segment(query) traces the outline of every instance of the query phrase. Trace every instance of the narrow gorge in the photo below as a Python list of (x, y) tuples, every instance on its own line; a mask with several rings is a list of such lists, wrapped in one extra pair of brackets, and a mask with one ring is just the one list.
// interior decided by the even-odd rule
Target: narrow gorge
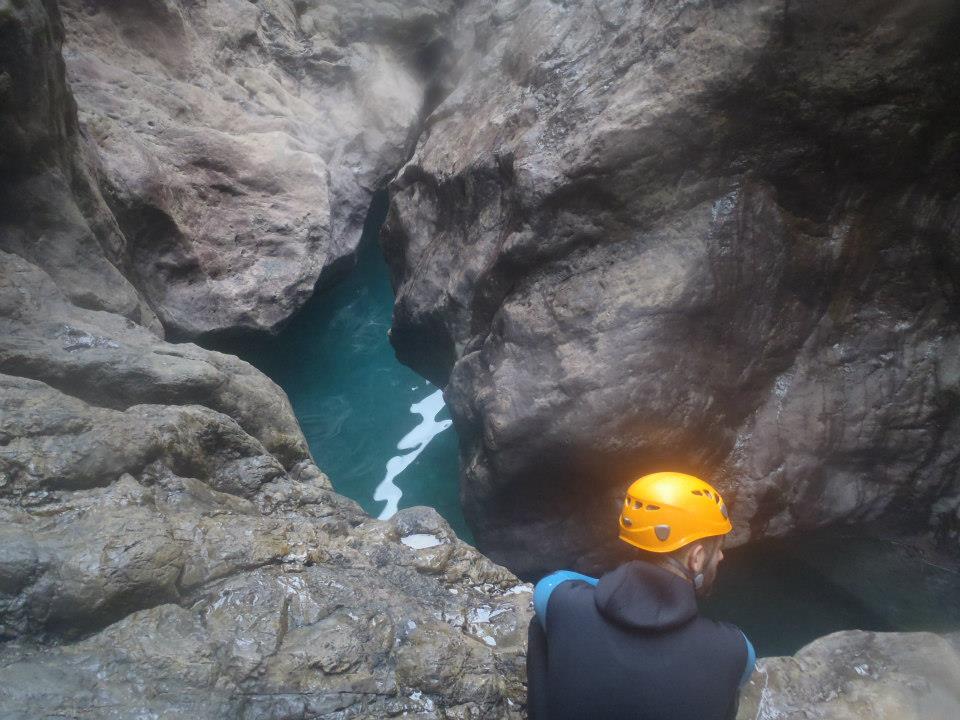
[(960, 7), (949, 1), (701, 0), (0, 0), (0, 718), (288, 720), (405, 717), (435, 719), (526, 718), (526, 647), (533, 580), (559, 567), (597, 574), (629, 557), (615, 530), (624, 489), (633, 478), (665, 466), (711, 478), (728, 498), (734, 529), (728, 577), (706, 609), (720, 619), (758, 618), (774, 638), (742, 696), (738, 719), (879, 718), (952, 720), (960, 715), (960, 56)]

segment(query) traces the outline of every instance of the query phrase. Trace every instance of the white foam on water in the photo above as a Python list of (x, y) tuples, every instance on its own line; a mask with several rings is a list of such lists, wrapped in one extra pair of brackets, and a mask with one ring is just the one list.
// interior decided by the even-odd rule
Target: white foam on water
[(423, 549), (437, 546), (442, 544), (442, 541), (434, 535), (430, 534), (412, 534), (401, 538), (401, 542), (405, 545), (414, 549)]
[(413, 450), (406, 454), (392, 457), (386, 464), (386, 475), (374, 491), (374, 500), (387, 502), (377, 519), (387, 520), (396, 513), (402, 492), (393, 480), (414, 461), (433, 438), (452, 424), (451, 420), (437, 421), (436, 417), (444, 407), (442, 390), (437, 390), (426, 398), (410, 406), (410, 412), (421, 416), (421, 422), (398, 442), (397, 450)]

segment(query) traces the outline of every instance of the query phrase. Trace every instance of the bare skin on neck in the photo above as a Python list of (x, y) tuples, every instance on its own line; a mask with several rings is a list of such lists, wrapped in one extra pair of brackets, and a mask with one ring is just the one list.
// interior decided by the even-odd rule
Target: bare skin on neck
[[(702, 595), (707, 593), (715, 581), (718, 564), (723, 560), (722, 541), (717, 538), (706, 538), (689, 544), (676, 553), (670, 555), (674, 562), (669, 561), (666, 557), (658, 564), (664, 569), (689, 582), (692, 577), (703, 574), (703, 584), (698, 590), (698, 594)], [(684, 574), (681, 567), (687, 570), (689, 574)]]

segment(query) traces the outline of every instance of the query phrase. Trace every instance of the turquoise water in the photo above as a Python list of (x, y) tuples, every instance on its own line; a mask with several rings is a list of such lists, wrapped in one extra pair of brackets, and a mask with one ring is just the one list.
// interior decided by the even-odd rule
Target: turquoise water
[(444, 516), (463, 540), (474, 542), (459, 505), (457, 438), (438, 389), (396, 360), (387, 336), (394, 299), (387, 268), (378, 246), (377, 233), (387, 210), (386, 193), (378, 193), (371, 207), (359, 249), (357, 265), (343, 280), (313, 296), (277, 338), (217, 344), (217, 348), (236, 354), (262, 370), (287, 392), (318, 466), (330, 477), (337, 491), (359, 502), (374, 517), (388, 515), (396, 509), (416, 505), (432, 505)]
[(937, 556), (928, 548), (922, 549), (887, 538), (837, 529), (786, 541), (771, 541), (725, 552), (713, 595), (700, 604), (705, 615), (737, 624), (751, 638), (761, 656), (792, 654), (815, 638), (841, 630), (954, 632), (960, 629), (960, 579), (955, 562)]

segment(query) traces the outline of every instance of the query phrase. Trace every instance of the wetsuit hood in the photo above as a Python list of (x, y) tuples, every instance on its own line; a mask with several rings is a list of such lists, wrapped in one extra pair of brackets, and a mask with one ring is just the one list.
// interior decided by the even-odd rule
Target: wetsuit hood
[(664, 631), (679, 627), (696, 617), (698, 613), (695, 593), (692, 584), (665, 569), (643, 561), (633, 561), (624, 564), (601, 577), (595, 589), (594, 600), (598, 611), (610, 621), (628, 628), (646, 631)]

